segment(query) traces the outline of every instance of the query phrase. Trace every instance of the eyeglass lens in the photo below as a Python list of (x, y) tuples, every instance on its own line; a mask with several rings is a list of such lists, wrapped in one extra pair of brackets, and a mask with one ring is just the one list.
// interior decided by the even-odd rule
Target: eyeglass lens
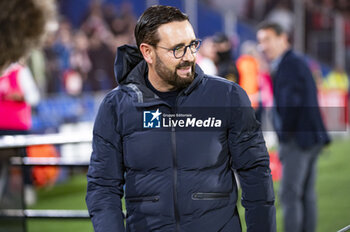
[(196, 53), (198, 50), (200, 46), (200, 40), (196, 40), (198, 41), (194, 41), (190, 44), (186, 46), (184, 46), (178, 47), (174, 49), (174, 55), (176, 58), (180, 58), (184, 56), (187, 50), (187, 48), (189, 48), (191, 52), (192, 53)]

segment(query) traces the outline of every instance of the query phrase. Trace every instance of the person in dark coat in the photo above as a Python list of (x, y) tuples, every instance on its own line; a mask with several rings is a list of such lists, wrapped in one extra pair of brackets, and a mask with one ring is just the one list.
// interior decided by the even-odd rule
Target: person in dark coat
[(316, 164), (318, 156), (323, 146), (331, 141), (329, 138), (322, 120), (317, 98), (317, 90), (312, 74), (303, 58), (292, 51), (289, 44), (287, 35), (279, 24), (265, 22), (260, 25), (257, 34), (259, 45), (270, 62), (273, 81), (274, 105), (273, 123), (279, 139), (279, 154), (283, 167), (280, 193), (284, 219), (284, 227), (286, 232), (290, 231), (297, 232), (306, 231), (311, 232), (315, 231), (316, 225), (316, 216), (317, 212), (316, 205), (315, 183), (316, 175)]
[[(275, 232), (276, 228), (273, 183), (269, 166), (269, 157), (261, 131), (246, 93), (236, 84), (222, 78), (205, 75), (195, 61), (200, 44), (186, 15), (176, 8), (168, 6), (154, 6), (147, 9), (139, 19), (135, 28), (136, 47), (125, 45), (118, 48), (115, 70), (118, 87), (108, 93), (101, 104), (95, 123), (93, 133), (93, 150), (87, 177), (88, 183), (86, 201), (93, 225), (96, 232), (144, 232), (149, 231), (168, 232), (172, 231), (209, 232), (242, 231), (237, 208), (238, 189), (233, 170), (237, 171), (242, 189), (242, 203), (246, 210), (247, 232)], [(124, 196), (126, 205), (126, 215), (124, 216), (121, 200)]]

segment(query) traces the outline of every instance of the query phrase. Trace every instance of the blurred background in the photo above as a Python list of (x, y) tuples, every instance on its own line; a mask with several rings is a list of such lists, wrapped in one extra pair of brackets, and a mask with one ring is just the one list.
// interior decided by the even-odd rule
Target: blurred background
[[(346, 0), (149, 0), (145, 1), (133, 0), (57, 0), (58, 17), (56, 21), (50, 24), (49, 33), (42, 48), (32, 52), (25, 63), (35, 84), (33, 89), (40, 97), (32, 106), (30, 136), (13, 138), (8, 136), (0, 137), (0, 156), (12, 157), (0, 173), (0, 208), (4, 213), (0, 215), (0, 231), (27, 231), (31, 232), (52, 231), (93, 231), (91, 223), (86, 217), (85, 195), (86, 189), (86, 172), (91, 150), (92, 124), (102, 97), (110, 90), (117, 86), (114, 76), (114, 63), (117, 47), (126, 44), (135, 44), (133, 33), (136, 20), (147, 7), (156, 4), (176, 6), (188, 14), (198, 38), (204, 40), (196, 60), (206, 73), (221, 76), (238, 83), (246, 90), (255, 109), (259, 112), (259, 105), (267, 108), (272, 106), (272, 88), (268, 65), (260, 51), (256, 41), (256, 26), (264, 20), (278, 22), (288, 32), (292, 45), (296, 51), (302, 54), (311, 69), (319, 91), (319, 100), (324, 119), (334, 141), (323, 153), (319, 161), (317, 186), (319, 206), (318, 231), (337, 231), (350, 224), (350, 160), (349, 156), (350, 146), (348, 111), (349, 101), (350, 43), (350, 1)], [(269, 113), (258, 114), (264, 130), (264, 134), (271, 157), (271, 167), (275, 183), (276, 197), (278, 190), (281, 168), (276, 152), (278, 146), (276, 137), (270, 126)], [(47, 161), (16, 159), (25, 155), (29, 157), (50, 157), (51, 167)], [(282, 218), (277, 196), (277, 217), (278, 231), (282, 231)], [(240, 206), (240, 214), (244, 219), (244, 211)], [(24, 180), (30, 176), (30, 185)]]

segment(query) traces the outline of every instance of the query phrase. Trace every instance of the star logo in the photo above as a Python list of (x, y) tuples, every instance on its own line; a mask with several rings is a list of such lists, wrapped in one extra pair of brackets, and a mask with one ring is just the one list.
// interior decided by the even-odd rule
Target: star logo
[(149, 111), (144, 111), (143, 114), (143, 127), (146, 128), (160, 128), (161, 126), (161, 113), (158, 108), (157, 110)]
[(155, 119), (159, 120), (159, 117), (162, 113), (159, 112), (159, 109), (157, 109), (156, 112), (150, 114), (154, 115), (153, 116), (151, 120), (152, 121)]

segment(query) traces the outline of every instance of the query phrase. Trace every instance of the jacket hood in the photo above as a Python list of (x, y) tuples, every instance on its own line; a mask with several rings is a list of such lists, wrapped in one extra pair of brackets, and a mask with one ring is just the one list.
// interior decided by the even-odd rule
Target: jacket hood
[(117, 48), (117, 54), (114, 65), (114, 71), (116, 79), (118, 85), (123, 84), (125, 84), (126, 79), (128, 75), (140, 62), (144, 60), (142, 55), (137, 48), (138, 47), (127, 45), (123, 45), (123, 46)]

